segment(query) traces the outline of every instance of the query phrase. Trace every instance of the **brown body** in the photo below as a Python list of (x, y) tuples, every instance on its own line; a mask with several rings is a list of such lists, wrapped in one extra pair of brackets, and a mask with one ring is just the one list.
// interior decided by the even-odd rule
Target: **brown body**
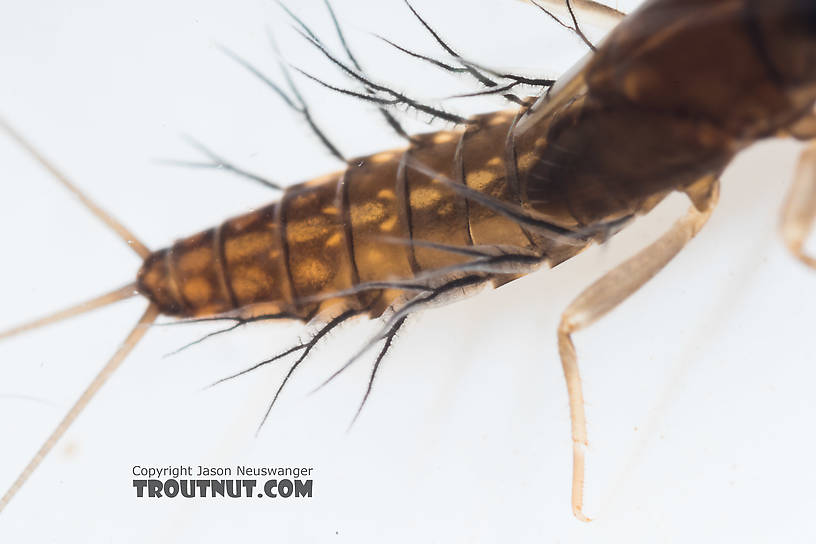
[[(204, 316), (260, 305), (267, 311), (304, 319), (314, 314), (320, 304), (303, 300), (348, 290), (364, 282), (402, 280), (462, 262), (463, 256), (413, 244), (414, 240), (466, 247), (501, 244), (526, 249), (534, 248), (532, 237), (514, 221), (469, 201), (441, 182), (410, 166), (413, 160), (445, 176), (506, 201), (519, 201), (506, 173), (505, 140), (518, 114), (501, 112), (474, 118), (474, 123), (462, 132), (440, 132), (423, 136), (408, 149), (392, 151), (352, 160), (345, 171), (288, 188), (280, 200), (249, 214), (229, 220), (220, 226), (177, 242), (170, 248), (156, 252), (147, 259), (139, 275), (139, 289), (158, 303), (164, 313), (187, 316)], [(399, 290), (365, 292), (321, 303), (333, 307), (367, 309), (374, 318), (401, 296)]]
[[(629, 219), (646, 212), (673, 190), (687, 193), (694, 205), (660, 238), (593, 282), (564, 311), (556, 334), (569, 399), (573, 452), (572, 507), (575, 517), (584, 521), (583, 492), (587, 429), (577, 352), (571, 336), (598, 321), (657, 274), (700, 230), (716, 207), (719, 175), (738, 152), (760, 139), (780, 134), (816, 140), (816, 2), (809, 0), (650, 0), (620, 24), (593, 54), (543, 95), (518, 111), (487, 114), (472, 118), (463, 131), (447, 131), (415, 137), (410, 147), (352, 160), (345, 171), (286, 189), (280, 201), (152, 253), (115, 219), (100, 209), (0, 118), (0, 127), (26, 148), (94, 213), (145, 259), (134, 286), (152, 302), (114, 356), (104, 366), (0, 501), (1, 511), (158, 316), (271, 315), (301, 319), (334, 315), (308, 343), (298, 345), (282, 355), (301, 350), (271, 402), (317, 341), (342, 320), (360, 312), (376, 318), (391, 307), (395, 310), (379, 333), (333, 377), (378, 341), (385, 340), (369, 380), (368, 396), (379, 364), (408, 314), (441, 293), (476, 283), (504, 283), (542, 263), (555, 265), (618, 231)], [(802, 249), (816, 217), (816, 142), (804, 154), (782, 215), (782, 236), (794, 256), (815, 269), (816, 261)], [(133, 296), (134, 283), (83, 303), (0, 334), (1, 339)], [(517, 258), (504, 261), (479, 261), (484, 256)]]
[[(442, 179), (451, 180), (513, 205), (520, 205), (555, 225), (577, 232), (647, 212), (672, 190), (687, 191), (694, 200), (696, 182), (716, 177), (739, 151), (757, 140), (788, 128), (811, 110), (815, 94), (808, 76), (812, 55), (804, 52), (792, 63), (785, 48), (775, 46), (783, 29), (786, 6), (743, 0), (656, 0), (648, 3), (616, 28), (591, 58), (526, 110), (479, 115), (463, 130), (422, 135), (411, 147), (352, 160), (345, 171), (289, 188), (279, 201), (184, 240), (147, 258), (138, 278), (138, 287), (168, 315), (205, 316), (263, 306), (264, 310), (306, 320), (323, 306), (361, 309), (376, 317), (403, 296), (399, 290), (367, 291), (318, 303), (314, 301), (368, 282), (405, 280), (463, 262), (463, 255), (417, 244), (415, 240), (453, 246), (502, 246), (533, 252), (552, 267), (580, 251), (584, 246), (614, 231), (567, 243), (532, 231), (518, 222), (451, 189)], [(440, 180), (427, 175), (438, 171)]]

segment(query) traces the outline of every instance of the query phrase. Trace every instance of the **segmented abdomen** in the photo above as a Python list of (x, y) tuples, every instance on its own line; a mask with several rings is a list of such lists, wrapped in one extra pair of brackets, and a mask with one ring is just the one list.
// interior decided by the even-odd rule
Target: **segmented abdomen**
[[(228, 220), (219, 226), (181, 240), (147, 257), (138, 275), (139, 290), (159, 305), (163, 313), (182, 316), (207, 316), (262, 304), (265, 313), (279, 313), (304, 320), (326, 305), (365, 310), (374, 318), (403, 294), (397, 290), (372, 290), (351, 294), (342, 294), (363, 283), (404, 280), (462, 262), (465, 256), (415, 243), (421, 241), (454, 246), (499, 245), (529, 249), (533, 244), (532, 237), (517, 223), (463, 197), (439, 179), (443, 177), (505, 201), (519, 202), (508, 156), (512, 157), (512, 170), (517, 166), (506, 142), (518, 112), (497, 112), (473, 118), (464, 131), (444, 131), (416, 137), (409, 148), (381, 153), (353, 160), (344, 171), (287, 188), (281, 199), (256, 211)], [(436, 178), (424, 172), (437, 172)]]

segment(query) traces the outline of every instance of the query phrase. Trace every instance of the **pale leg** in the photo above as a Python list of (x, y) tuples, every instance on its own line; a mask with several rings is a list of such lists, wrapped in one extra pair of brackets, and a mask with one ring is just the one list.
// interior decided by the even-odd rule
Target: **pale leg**
[(690, 195), (696, 204), (660, 238), (637, 254), (606, 274), (580, 294), (563, 313), (558, 332), (559, 351), (568, 391), (573, 445), (573, 474), (571, 503), (575, 517), (583, 521), (590, 521), (583, 513), (583, 498), (585, 455), (587, 444), (587, 435), (582, 388), (575, 347), (571, 338), (571, 334), (587, 327), (608, 313), (641, 287), (668, 263), (691, 240), (707, 221), (716, 204), (719, 190), (718, 181), (706, 183), (705, 199), (701, 197), (699, 184), (694, 195)]
[(785, 203), (782, 210), (781, 221), (781, 233), (784, 241), (793, 255), (809, 267), (816, 268), (816, 258), (805, 254), (803, 247), (812, 229), (816, 215), (816, 142), (814, 142), (802, 153), (794, 181), (790, 189)]
[[(597, 26), (607, 31), (612, 29), (624, 18), (626, 14), (606, 5), (590, 0), (572, 0), (572, 6), (579, 18), (590, 24)], [(561, 17), (568, 20), (570, 16), (565, 0), (527, 0), (522, 0), (537, 4), (551, 11)]]

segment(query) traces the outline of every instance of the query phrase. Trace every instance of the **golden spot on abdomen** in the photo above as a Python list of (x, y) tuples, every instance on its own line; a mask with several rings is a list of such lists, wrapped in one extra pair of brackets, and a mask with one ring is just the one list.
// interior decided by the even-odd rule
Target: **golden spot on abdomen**
[(479, 170), (467, 174), (466, 180), (468, 187), (478, 190), (482, 190), (488, 186), (491, 183), (497, 179), (494, 173), (488, 170)]
[(352, 204), (350, 212), (351, 219), (353, 224), (369, 224), (378, 222), (384, 219), (386, 210), (384, 205), (375, 201), (370, 201), (362, 204)]
[(211, 264), (213, 259), (213, 254), (210, 247), (200, 247), (183, 253), (179, 258), (177, 264), (177, 268), (180, 273), (187, 275), (197, 274), (208, 268)]
[(186, 300), (196, 307), (201, 306), (211, 300), (213, 292), (212, 286), (208, 280), (198, 276), (186, 279), (183, 283), (182, 288), (183, 294)]
[(394, 215), (389, 218), (381, 223), (378, 229), (383, 232), (388, 232), (393, 231), (395, 226), (396, 226), (399, 219), (397, 215)]
[(379, 164), (389, 162), (395, 158), (396, 153), (392, 152), (382, 152), (369, 157), (370, 162), (375, 164)]
[(231, 280), (231, 285), (234, 292), (239, 299), (252, 299), (260, 293), (266, 290), (267, 286), (270, 281), (269, 275), (261, 268), (257, 266), (241, 266), (236, 268), (232, 271)]
[(411, 191), (410, 196), (410, 206), (414, 209), (422, 209), (430, 207), (437, 204), (441, 200), (441, 195), (438, 189), (425, 186), (427, 187), (421, 187)]
[(275, 241), (270, 233), (264, 232), (251, 232), (235, 237), (231, 237), (225, 240), (224, 252), (227, 260), (232, 261), (242, 260), (251, 257), (260, 253), (269, 247), (275, 245)]
[(307, 242), (326, 235), (328, 230), (329, 224), (323, 216), (312, 217), (302, 221), (293, 222), (288, 224), (286, 230), (286, 234), (291, 243), (298, 243)]
[(448, 201), (443, 205), (436, 209), (438, 217), (445, 217), (450, 215), (456, 211), (456, 207), (452, 204), (454, 203)]
[(458, 135), (454, 133), (448, 132), (443, 132), (433, 136), (432, 142), (439, 144), (450, 142), (455, 139)]
[(532, 168), (537, 160), (538, 154), (532, 151), (524, 153), (517, 158), (517, 166), (520, 171), (526, 171)]
[(378, 199), (391, 200), (392, 202), (395, 198), (395, 195), (393, 189), (389, 189), (385, 188), (387, 189), (381, 189), (376, 195)]
[(340, 232), (336, 232), (328, 237), (325, 242), (325, 247), (330, 248), (336, 247), (340, 245), (340, 244), (344, 239), (344, 235)]
[(318, 288), (326, 283), (331, 277), (331, 270), (322, 260), (314, 258), (306, 259), (300, 262), (292, 272), (298, 278), (299, 282), (308, 284), (316, 288)]

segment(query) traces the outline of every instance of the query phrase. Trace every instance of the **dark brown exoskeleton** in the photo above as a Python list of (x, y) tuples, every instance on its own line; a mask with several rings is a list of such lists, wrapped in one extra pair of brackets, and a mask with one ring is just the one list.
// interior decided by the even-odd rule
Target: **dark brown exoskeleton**
[[(3, 334), (7, 336), (130, 296), (135, 289), (151, 301), (147, 311), (122, 347), (75, 405), (0, 502), (1, 510), (144, 332), (144, 327), (161, 313), (181, 317), (233, 316), (237, 319), (284, 318), (307, 320), (318, 317), (328, 322), (315, 339), (346, 318), (361, 314), (386, 320), (379, 339), (387, 345), (408, 314), (477, 284), (506, 282), (545, 263), (555, 266), (596, 242), (602, 242), (676, 190), (687, 194), (693, 206), (663, 237), (592, 284), (564, 311), (558, 333), (559, 350), (569, 394), (574, 450), (572, 509), (583, 520), (584, 451), (587, 441), (581, 383), (571, 334), (592, 324), (632, 294), (665, 266), (704, 225), (718, 200), (718, 178), (736, 154), (760, 139), (782, 135), (805, 139), (816, 138), (816, 4), (808, 0), (650, 0), (619, 24), (596, 50), (540, 97), (518, 110), (473, 116), (462, 131), (445, 131), (413, 137), (410, 147), (352, 160), (344, 171), (288, 188), (279, 201), (152, 253), (115, 221), (83, 197), (90, 208), (123, 236), (145, 260), (136, 283), (82, 305)], [(783, 214), (782, 235), (794, 255), (812, 268), (816, 262), (801, 249), (816, 214), (816, 148), (806, 152)], [(79, 191), (40, 158), (71, 190)], [(311, 342), (286, 378), (308, 352)]]

